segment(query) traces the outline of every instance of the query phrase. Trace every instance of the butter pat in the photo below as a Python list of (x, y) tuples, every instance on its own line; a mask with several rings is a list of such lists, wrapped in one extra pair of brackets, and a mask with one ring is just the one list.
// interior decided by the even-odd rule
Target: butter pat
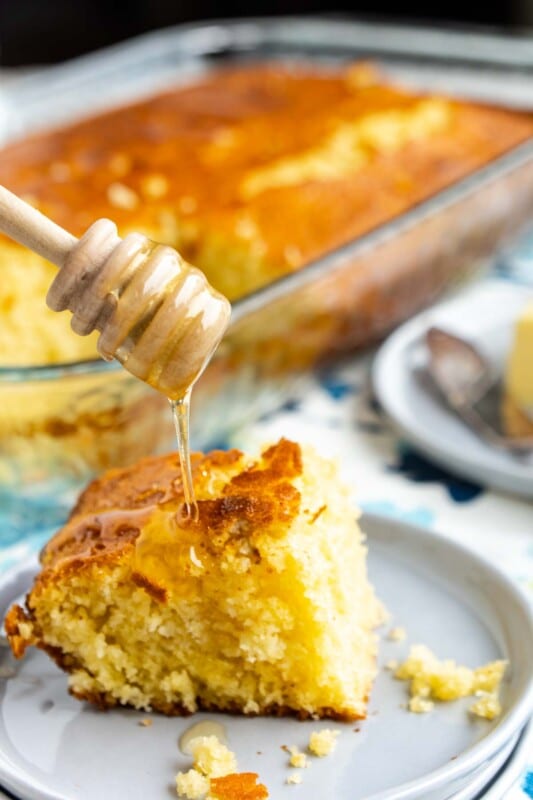
[(507, 367), (506, 386), (509, 397), (520, 410), (533, 412), (533, 303), (530, 303), (524, 310), (516, 322), (514, 340)]

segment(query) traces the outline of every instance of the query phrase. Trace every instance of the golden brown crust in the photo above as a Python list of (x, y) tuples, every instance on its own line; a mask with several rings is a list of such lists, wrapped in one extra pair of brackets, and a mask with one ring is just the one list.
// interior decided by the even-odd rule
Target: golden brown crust
[(18, 659), (23, 657), (27, 648), (32, 642), (22, 635), (19, 627), (21, 623), (27, 623), (31, 620), (26, 611), (17, 605), (13, 605), (9, 610), (5, 618), (4, 623), (6, 634), (14, 656)]
[[(54, 571), (81, 569), (89, 562), (111, 563), (130, 551), (143, 528), (158, 508), (178, 514), (184, 501), (178, 455), (171, 454), (166, 456), (149, 457), (128, 468), (111, 470), (91, 483), (80, 497), (67, 523), (48, 543), (40, 558), (45, 569), (38, 578), (36, 583), (54, 580)], [(254, 558), (254, 532), (276, 522), (289, 523), (298, 514), (300, 494), (291, 481), (303, 471), (300, 446), (282, 438), (277, 444), (267, 449), (258, 461), (248, 464), (239, 450), (214, 451), (206, 455), (192, 454), (193, 477), (199, 510), (199, 521), (180, 518), (180, 527), (193, 527), (208, 554), (215, 558), (227, 547), (238, 549), (243, 536), (250, 541), (250, 557)], [(147, 591), (164, 602), (164, 589), (144, 579)], [(213, 499), (212, 487), (213, 475), (220, 475), (220, 489)]]
[(221, 777), (215, 778), (211, 778), (210, 783), (209, 796), (216, 800), (266, 800), (269, 796), (267, 788), (262, 784), (257, 783), (259, 777), (257, 773), (234, 773)]
[[(181, 474), (178, 453), (171, 453), (165, 456), (157, 456), (147, 457), (126, 468), (118, 468), (105, 472), (100, 478), (93, 480), (81, 494), (70, 515), (70, 519), (88, 513), (104, 511), (115, 508), (123, 508), (138, 509), (167, 499), (169, 493), (181, 487)], [(194, 453), (191, 458), (193, 473), (196, 473), (201, 454)]]
[[(352, 125), (366, 116), (397, 111), (408, 114), (417, 108), (421, 96), (387, 83), (367, 67), (325, 70), (308, 66), (256, 65), (216, 71), (196, 83), (6, 147), (0, 154), (0, 183), (27, 197), (63, 226), (79, 236), (96, 218), (106, 216), (117, 221), (122, 231), (136, 229), (164, 237), (169, 212), (179, 219), (180, 241), (171, 241), (188, 260), (206, 270), (201, 252), (203, 231), (211, 230), (235, 243), (252, 239), (262, 253), (261, 274), (238, 279), (237, 296), (377, 226), (532, 136), (533, 116), (466, 102), (446, 101), (450, 119), (443, 129), (392, 149), (366, 144), (363, 163), (355, 169), (349, 165), (339, 174), (278, 185), (250, 193), (246, 188), (266, 166), (312, 154), (333, 136), (338, 125)], [(225, 285), (222, 272), (208, 275), (215, 286)], [(352, 156), (339, 140), (340, 158)]]
[[(296, 718), (302, 721), (313, 719), (329, 719), (341, 722), (348, 722), (365, 719), (367, 715), (358, 715), (351, 713), (343, 714), (329, 707), (318, 708), (311, 713), (301, 709), (295, 709), (285, 705), (273, 704), (264, 706), (253, 712), (243, 711), (243, 706), (236, 703), (219, 705), (215, 703), (206, 703), (197, 697), (197, 710), (207, 712), (217, 712), (241, 716), (272, 716), (280, 718), (289, 717)], [(87, 691), (82, 692), (70, 689), (70, 693), (78, 699), (92, 703), (102, 710), (107, 710), (121, 706), (120, 702), (109, 694)], [(180, 703), (153, 703), (150, 710), (161, 713), (167, 716), (191, 716), (192, 712)], [(70, 672), (71, 668), (62, 667), (65, 671)], [(52, 656), (58, 665), (61, 666), (56, 657)], [(48, 651), (47, 647), (41, 648)]]

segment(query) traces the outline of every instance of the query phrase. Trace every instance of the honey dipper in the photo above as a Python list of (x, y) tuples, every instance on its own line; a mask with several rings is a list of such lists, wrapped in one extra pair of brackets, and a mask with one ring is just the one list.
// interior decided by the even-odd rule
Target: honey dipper
[(76, 334), (85, 335), (96, 329), (100, 332), (97, 347), (104, 360), (115, 358), (131, 373), (173, 399), (180, 399), (201, 373), (220, 340), (229, 322), (230, 303), (209, 285), (203, 273), (187, 264), (173, 248), (153, 242), (142, 234), (132, 233), (121, 239), (114, 223), (106, 219), (96, 221), (79, 240), (4, 187), (0, 186), (0, 231), (61, 268), (47, 294), (47, 304), (54, 311), (70, 310), (73, 314), (71, 325)]
[[(188, 395), (193, 384), (202, 372), (221, 339), (229, 322), (231, 304), (210, 286), (202, 272), (186, 263), (173, 248), (153, 242), (142, 234), (132, 233), (121, 239), (114, 223), (106, 219), (97, 220), (79, 240), (5, 188), (0, 185), (0, 231), (61, 268), (48, 291), (47, 304), (54, 311), (71, 310), (71, 325), (76, 334), (85, 335), (96, 329), (100, 332), (97, 347), (104, 360), (116, 358), (128, 371), (166, 395), (172, 402), (183, 469), (188, 466)], [(192, 485), (183, 475), (186, 503), (188, 482), (192, 500)]]

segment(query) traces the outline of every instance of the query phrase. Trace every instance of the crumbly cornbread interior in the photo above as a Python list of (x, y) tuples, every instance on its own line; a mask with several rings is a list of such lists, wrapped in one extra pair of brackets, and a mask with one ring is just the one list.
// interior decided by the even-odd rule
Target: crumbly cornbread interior
[[(204, 271), (212, 285), (233, 301), (381, 224), (491, 160), (533, 135), (532, 115), (417, 92), (394, 84), (367, 63), (327, 67), (304, 63), (251, 64), (216, 70), (191, 83), (125, 107), (8, 145), (0, 153), (0, 181), (76, 235), (81, 235), (99, 216), (115, 220), (122, 235), (135, 230), (178, 249), (187, 260)], [(0, 363), (22, 365), (69, 361), (96, 356), (95, 337), (81, 339), (70, 331), (68, 312), (58, 315), (46, 309), (43, 301), (56, 269), (39, 257), (1, 237), (0, 242), (0, 307), (3, 323), (0, 329)]]
[(26, 610), (14, 605), (7, 617), (6, 628), (13, 651), (18, 657), (32, 644), (45, 649), (69, 675), (69, 689), (75, 696), (105, 706), (126, 705), (173, 714), (188, 714), (200, 708), (242, 712), (350, 719), (365, 717), (367, 700), (376, 671), (376, 639), (372, 629), (381, 621), (381, 609), (366, 575), (366, 550), (348, 490), (340, 481), (335, 466), (308, 448), (282, 439), (254, 459), (236, 450), (194, 456), (193, 471), (200, 518), (197, 523), (182, 516), (183, 496), (177, 455), (147, 459), (132, 468), (112, 471), (92, 483), (80, 499), (67, 525), (49, 542), (42, 557), (42, 570), (28, 596)]

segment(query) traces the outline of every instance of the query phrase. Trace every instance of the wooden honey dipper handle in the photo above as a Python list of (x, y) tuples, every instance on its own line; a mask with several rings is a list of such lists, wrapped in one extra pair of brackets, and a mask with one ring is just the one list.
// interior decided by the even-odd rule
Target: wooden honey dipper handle
[(184, 261), (173, 248), (153, 242), (141, 234), (132, 233), (121, 239), (113, 222), (106, 219), (99, 219), (78, 239), (0, 185), (0, 231), (60, 267), (47, 293), (47, 305), (54, 311), (71, 310), (71, 326), (77, 334), (86, 335), (95, 330), (100, 331), (98, 350), (105, 359), (117, 358), (133, 375), (150, 384), (173, 400), (181, 399), (203, 370), (227, 328), (231, 311), (229, 302), (208, 284), (205, 275)]
[(40, 212), (5, 188), (0, 185), (0, 231), (59, 267), (63, 266), (70, 252), (78, 240), (73, 236)]

